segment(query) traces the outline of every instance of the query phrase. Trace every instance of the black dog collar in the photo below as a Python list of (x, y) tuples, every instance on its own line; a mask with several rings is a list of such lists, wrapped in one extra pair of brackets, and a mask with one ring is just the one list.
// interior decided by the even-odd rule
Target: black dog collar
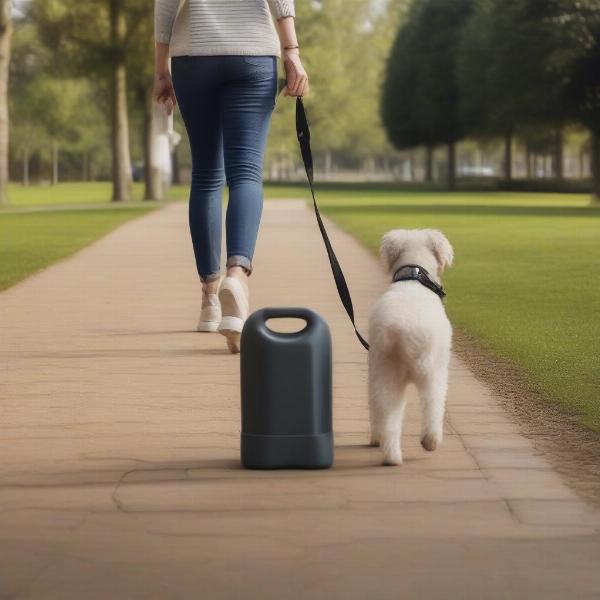
[(432, 291), (442, 299), (446, 296), (446, 293), (441, 285), (432, 280), (427, 270), (419, 265), (410, 264), (399, 267), (394, 273), (392, 283), (403, 281), (412, 280), (417, 281)]

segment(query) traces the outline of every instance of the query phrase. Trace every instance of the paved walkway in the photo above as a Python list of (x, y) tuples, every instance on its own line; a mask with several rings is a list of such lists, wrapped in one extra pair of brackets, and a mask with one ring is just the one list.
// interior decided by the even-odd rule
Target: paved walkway
[[(221, 336), (193, 333), (200, 297), (187, 233), (185, 204), (176, 204), (128, 224), (68, 260), (0, 294), (0, 598), (189, 598), (282, 600), (300, 598), (389, 599), (600, 598), (600, 514), (578, 500), (502, 411), (489, 389), (477, 381), (460, 361), (453, 358), (446, 443), (438, 453), (426, 455), (419, 447), (415, 402), (409, 410), (403, 467), (380, 468), (378, 450), (366, 447), (368, 429), (365, 390), (365, 353), (356, 342), (336, 295), (313, 216), (300, 202), (267, 203), (252, 281), (254, 308), (267, 305), (307, 305), (324, 314), (334, 332), (336, 463), (332, 471), (247, 472), (238, 465), (239, 399), (237, 358), (226, 353)], [(345, 234), (335, 230), (332, 237), (347, 271), (362, 322), (385, 281), (375, 259)]]

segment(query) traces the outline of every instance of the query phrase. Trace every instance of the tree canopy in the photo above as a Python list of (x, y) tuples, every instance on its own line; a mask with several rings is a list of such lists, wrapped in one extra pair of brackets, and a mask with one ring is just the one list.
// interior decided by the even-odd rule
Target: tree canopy
[(589, 128), (592, 141), (592, 165), (596, 194), (600, 195), (600, 34), (600, 0), (414, 0), (390, 53), (381, 103), (381, 113), (389, 139), (398, 148), (411, 148), (419, 145), (450, 144), (466, 136), (478, 137), (505, 136), (509, 152), (511, 136), (516, 133), (540, 139), (542, 131), (551, 136), (567, 123), (579, 123)]

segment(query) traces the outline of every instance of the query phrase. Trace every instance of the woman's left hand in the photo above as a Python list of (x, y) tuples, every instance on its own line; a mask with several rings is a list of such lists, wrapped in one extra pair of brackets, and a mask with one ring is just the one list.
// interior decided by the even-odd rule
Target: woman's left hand
[(308, 94), (309, 84), (308, 76), (304, 68), (300, 59), (299, 52), (295, 49), (292, 50), (285, 51), (284, 56), (284, 66), (286, 73), (287, 84), (283, 91), (284, 95), (296, 97)]
[(166, 115), (170, 115), (173, 111), (177, 103), (171, 75), (168, 71), (160, 73), (160, 72), (155, 73), (153, 96), (153, 98), (156, 102), (165, 106)]

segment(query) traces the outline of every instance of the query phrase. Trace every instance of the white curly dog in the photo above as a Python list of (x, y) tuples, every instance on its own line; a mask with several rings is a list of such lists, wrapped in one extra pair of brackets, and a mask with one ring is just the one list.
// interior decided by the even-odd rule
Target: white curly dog
[[(419, 392), (422, 412), (422, 425), (421, 444), (427, 451), (433, 451), (442, 441), (452, 330), (440, 297), (417, 280), (393, 282), (376, 303), (369, 322), (369, 399), (371, 430), (371, 444), (380, 446), (383, 453), (383, 465), (397, 465), (402, 463), (401, 436), (406, 388), (409, 383), (415, 384)], [(383, 235), (381, 245), (381, 258), (389, 274), (404, 273), (403, 265), (417, 265), (427, 270), (430, 280), (441, 287), (440, 276), (443, 270), (452, 264), (454, 255), (453, 249), (446, 237), (436, 229), (394, 230)]]

